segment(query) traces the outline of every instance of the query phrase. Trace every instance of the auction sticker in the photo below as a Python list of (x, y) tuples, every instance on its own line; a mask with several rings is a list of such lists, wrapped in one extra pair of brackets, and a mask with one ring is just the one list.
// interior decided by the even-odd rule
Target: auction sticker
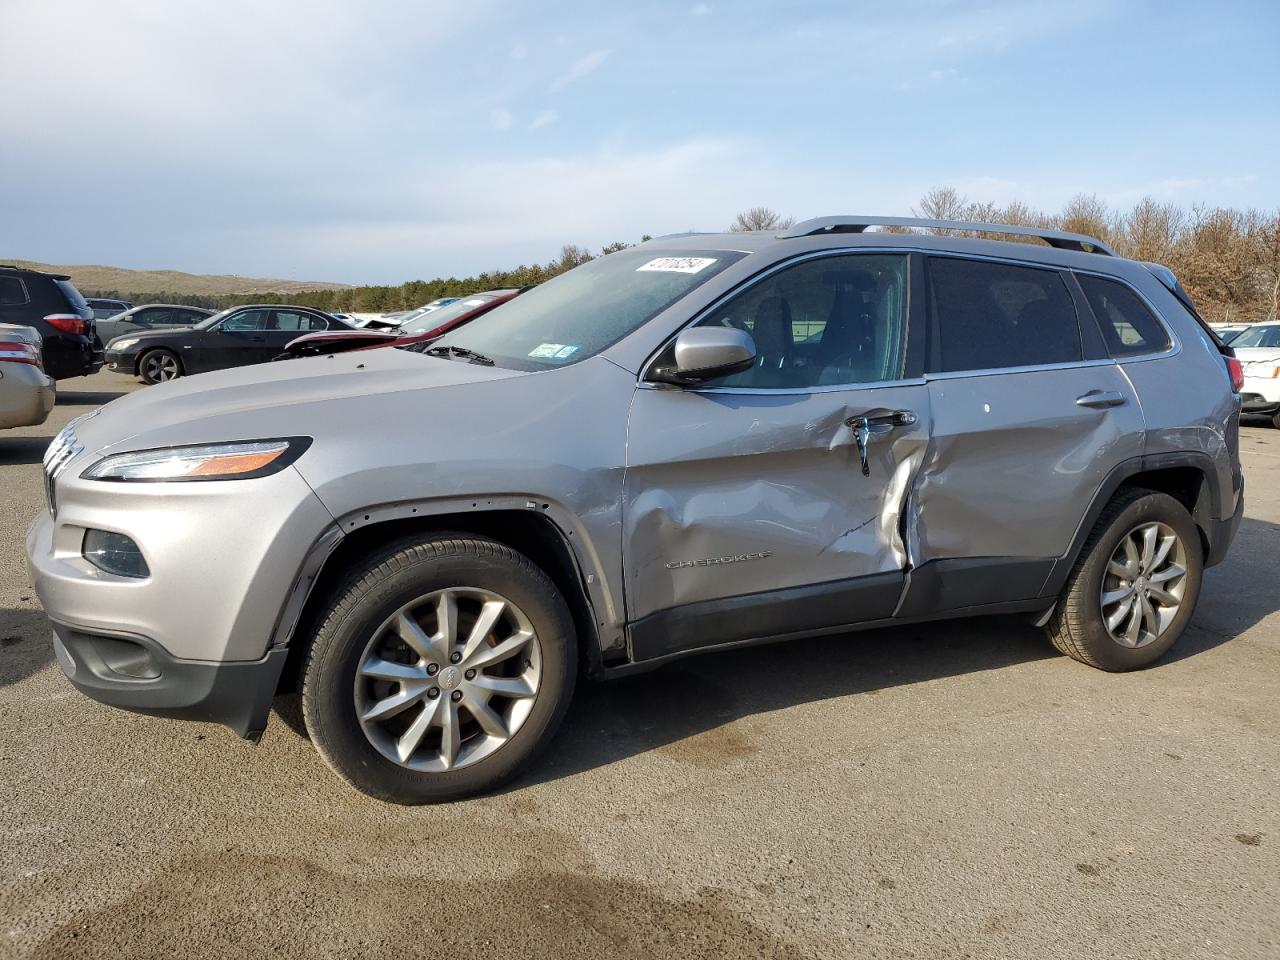
[(567, 359), (580, 348), (580, 344), (569, 345), (554, 343), (543, 343), (533, 349), (528, 355), (532, 358), (555, 359)]
[(671, 272), (689, 274), (695, 274), (716, 262), (716, 258), (694, 257), (660, 257), (650, 261), (637, 268), (637, 272)]

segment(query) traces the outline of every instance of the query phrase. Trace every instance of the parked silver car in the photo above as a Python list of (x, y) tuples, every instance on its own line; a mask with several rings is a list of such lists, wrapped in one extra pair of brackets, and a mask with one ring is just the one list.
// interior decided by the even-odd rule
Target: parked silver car
[(45, 373), (42, 364), (42, 338), (38, 330), (28, 326), (0, 323), (0, 429), (39, 425), (46, 420), (56, 401), (56, 382)]
[[(1164, 655), (1189, 623), (1206, 566), (1222, 560), (1241, 516), (1244, 486), (1238, 462), (1239, 369), (1167, 269), (1121, 259), (1092, 237), (1005, 226), (837, 217), (804, 222), (780, 234), (680, 235), (595, 259), (448, 333), (422, 352), (390, 348), (216, 373), (127, 396), (67, 426), (45, 458), (48, 508), (30, 528), (27, 554), (63, 670), (90, 697), (131, 709), (224, 722), (249, 739), (261, 735), (274, 694), (298, 683), (310, 737), (331, 767), (362, 791), (398, 803), (437, 801), (489, 789), (512, 775), (549, 739), (567, 708), (580, 666), (596, 677), (632, 673), (686, 654), (745, 643), (962, 615), (1021, 612), (1043, 627), (1060, 651), (1106, 671), (1138, 668)], [(866, 230), (885, 224), (1036, 236), (1050, 245)]]

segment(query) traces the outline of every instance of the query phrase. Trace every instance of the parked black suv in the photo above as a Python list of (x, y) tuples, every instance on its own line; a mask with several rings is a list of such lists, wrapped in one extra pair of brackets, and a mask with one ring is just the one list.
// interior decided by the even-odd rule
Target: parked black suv
[(50, 274), (8, 265), (0, 265), (0, 322), (30, 326), (39, 331), (43, 339), (42, 358), (45, 371), (56, 380), (96, 373), (104, 363), (103, 346), (96, 333), (94, 313), (68, 276)]

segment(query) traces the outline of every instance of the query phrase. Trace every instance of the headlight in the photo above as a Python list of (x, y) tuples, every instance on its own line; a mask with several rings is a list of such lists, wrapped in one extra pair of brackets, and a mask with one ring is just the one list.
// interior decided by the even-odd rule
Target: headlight
[(108, 349), (112, 350), (121, 351), (129, 349), (139, 342), (139, 338), (123, 338), (125, 339), (114, 340), (109, 343)]
[(105, 458), (90, 466), (81, 476), (86, 479), (133, 482), (192, 481), (239, 479), (251, 479), (276, 473), (295, 461), (310, 446), (311, 438), (292, 438), (172, 447), (117, 454)]

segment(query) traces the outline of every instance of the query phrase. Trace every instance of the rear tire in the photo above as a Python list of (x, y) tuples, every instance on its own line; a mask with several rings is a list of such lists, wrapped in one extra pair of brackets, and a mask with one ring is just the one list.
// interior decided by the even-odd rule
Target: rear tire
[(1278, 411), (1270, 417), (1273, 426), (1280, 429), (1280, 411)]
[(139, 375), (145, 384), (151, 385), (176, 379), (185, 374), (181, 361), (172, 351), (162, 348), (146, 351), (139, 359), (138, 366)]
[(525, 556), (494, 540), (443, 534), (394, 542), (357, 562), (336, 587), (317, 617), (303, 668), (302, 703), (306, 727), (319, 753), (337, 773), (365, 794), (393, 803), (420, 804), (453, 800), (492, 790), (518, 773), (551, 739), (571, 699), (577, 670), (577, 642), (569, 609), (552, 581)]
[(1118, 493), (1099, 518), (1068, 578), (1055, 611), (1044, 629), (1059, 652), (1099, 669), (1116, 672), (1141, 668), (1160, 658), (1173, 646), (1190, 621), (1199, 595), (1203, 570), (1203, 551), (1198, 529), (1184, 506), (1166, 494), (1132, 488)]

